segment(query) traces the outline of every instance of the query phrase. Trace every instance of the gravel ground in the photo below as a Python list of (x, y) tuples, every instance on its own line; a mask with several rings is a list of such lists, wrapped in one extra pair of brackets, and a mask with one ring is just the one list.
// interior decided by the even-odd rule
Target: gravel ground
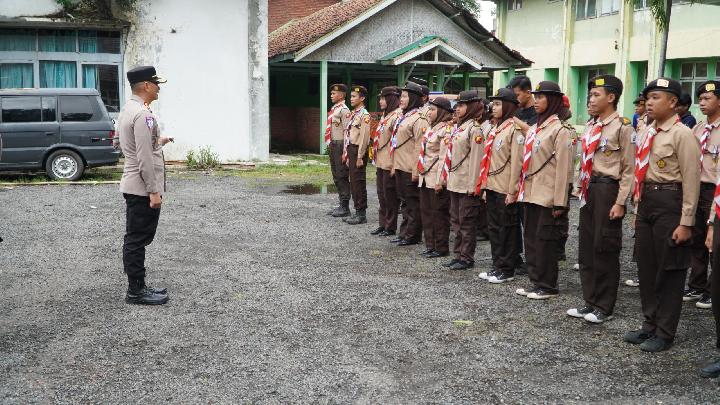
[[(336, 197), (329, 195), (296, 195), (280, 193), (281, 186), (241, 178), (208, 176), (195, 179), (172, 178), (156, 240), (148, 252), (149, 283), (170, 288), (171, 303), (161, 307), (128, 306), (122, 301), (126, 282), (120, 264), (125, 205), (115, 186), (35, 186), (0, 191), (0, 286), (0, 403), (464, 403), (575, 403), (598, 402), (635, 403), (708, 403), (720, 401), (718, 382), (698, 378), (698, 368), (717, 355), (713, 350), (714, 333), (711, 312), (685, 305), (675, 348), (660, 354), (646, 354), (621, 341), (623, 332), (641, 325), (638, 290), (622, 286), (615, 320), (597, 327), (565, 316), (565, 309), (580, 303), (579, 277), (567, 262), (560, 273), (561, 297), (547, 302), (533, 302), (513, 294), (516, 287), (528, 285), (526, 277), (498, 287), (480, 282), (476, 274), (488, 265), (489, 244), (480, 244), (476, 255), (479, 266), (471, 272), (443, 272), (440, 261), (419, 258), (420, 246), (400, 248), (368, 233), (377, 216), (374, 190), (370, 190), (370, 225), (351, 227), (324, 214)], [(623, 278), (633, 275), (629, 238), (624, 249)], [(568, 257), (576, 257), (576, 231), (568, 244)]]

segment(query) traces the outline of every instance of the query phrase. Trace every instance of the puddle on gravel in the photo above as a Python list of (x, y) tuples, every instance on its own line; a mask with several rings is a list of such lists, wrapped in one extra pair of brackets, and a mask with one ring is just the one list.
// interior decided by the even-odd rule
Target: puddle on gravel
[(303, 195), (307, 195), (324, 194), (333, 193), (337, 191), (335, 184), (319, 184), (305, 183), (307, 184), (288, 185), (285, 189), (281, 190), (281, 193), (288, 194)]

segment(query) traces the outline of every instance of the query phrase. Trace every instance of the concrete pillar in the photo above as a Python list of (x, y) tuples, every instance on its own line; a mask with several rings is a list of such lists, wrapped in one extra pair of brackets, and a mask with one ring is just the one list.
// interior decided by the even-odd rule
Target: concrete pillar
[(250, 128), (249, 141), (250, 157), (256, 160), (265, 161), (269, 159), (270, 140), (269, 105), (269, 92), (268, 43), (268, 0), (248, 0), (248, 60), (249, 92), (251, 96), (250, 111)]
[(328, 104), (328, 63), (325, 59), (320, 62), (320, 102), (320, 145), (319, 152), (323, 155), (325, 152), (326, 148), (324, 139)]

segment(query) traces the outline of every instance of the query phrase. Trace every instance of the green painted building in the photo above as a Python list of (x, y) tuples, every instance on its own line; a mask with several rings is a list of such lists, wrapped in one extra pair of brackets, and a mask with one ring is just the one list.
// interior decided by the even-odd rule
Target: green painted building
[[(542, 80), (556, 80), (570, 98), (576, 124), (584, 124), (588, 118), (585, 107), (588, 79), (597, 74), (604, 73), (614, 74), (624, 81), (626, 89), (618, 109), (625, 115), (630, 117), (633, 112), (632, 101), (646, 84), (657, 76), (661, 41), (661, 35), (644, 0), (636, 0), (634, 4), (621, 0), (496, 0), (496, 37), (534, 62), (530, 68), (509, 70), (495, 73), (493, 84), (495, 88), (505, 86), (513, 75), (525, 74), (535, 83)], [(690, 94), (701, 81), (720, 77), (720, 1), (689, 2), (673, 0), (665, 75), (679, 80)], [(701, 115), (695, 103), (691, 111), (697, 116)]]

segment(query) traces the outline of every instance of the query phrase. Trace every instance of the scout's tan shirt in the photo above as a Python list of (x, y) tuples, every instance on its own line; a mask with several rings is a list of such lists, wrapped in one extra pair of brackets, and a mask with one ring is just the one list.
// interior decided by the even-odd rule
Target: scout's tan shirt
[(692, 133), (692, 131), (680, 122), (676, 114), (663, 122), (655, 122), (657, 128), (662, 130), (655, 136), (652, 143), (647, 173), (643, 182), (647, 183), (682, 183), (683, 197), (680, 225), (694, 226), (696, 209), (699, 196), (700, 180), (700, 167), (699, 163), (700, 153), (699, 141)]
[[(475, 183), (479, 170), (473, 170), (470, 163), (474, 145), (476, 145), (474, 137), (478, 135), (482, 138), (480, 127), (474, 120), (469, 120), (462, 123), (452, 140), (448, 138), (443, 142), (452, 143), (452, 147), (451, 166), (448, 173), (447, 188), (450, 191), (463, 194), (474, 193)], [(438, 173), (438, 179), (442, 182), (442, 169)], [(476, 172), (474, 178), (472, 172)], [(472, 182), (472, 187), (469, 186)], [(445, 155), (441, 157), (444, 159)]]
[(634, 179), (634, 169), (636, 149), (633, 142), (634, 132), (632, 125), (621, 117), (615, 112), (603, 120), (603, 126), (600, 141), (593, 158), (592, 176), (609, 177), (619, 181), (619, 189), (615, 204), (624, 205), (631, 191)]
[(426, 118), (417, 111), (415, 112), (403, 120), (398, 128), (396, 136), (397, 147), (393, 153), (393, 168), (408, 173), (417, 173), (417, 163), (416, 144), (425, 132), (420, 132), (423, 128), (427, 129), (430, 125)]
[[(718, 164), (720, 157), (720, 118), (712, 124), (716, 126), (710, 133), (706, 143), (706, 147), (701, 151), (704, 157), (703, 158), (701, 176), (701, 182), (716, 184), (720, 171)], [(705, 129), (707, 122), (705, 121), (700, 121), (693, 129), (693, 133), (699, 141)]]
[(386, 116), (387, 118), (386, 124), (379, 136), (378, 143), (378, 149), (376, 152), (375, 162), (377, 167), (383, 170), (391, 170), (393, 162), (392, 158), (390, 155), (390, 145), (392, 133), (395, 123), (398, 118), (402, 113), (400, 109), (391, 112)]
[(358, 158), (362, 158), (366, 155), (370, 139), (370, 132), (371, 128), (370, 123), (370, 114), (362, 106), (362, 111), (357, 113), (350, 124), (349, 132), (350, 144), (358, 146)]
[(118, 129), (121, 149), (125, 158), (124, 169), (120, 184), (120, 192), (141, 196), (147, 196), (151, 193), (165, 193), (165, 172), (162, 148), (158, 141), (160, 135), (157, 118), (144, 103), (140, 97), (133, 95), (125, 104), (118, 118)]
[(536, 204), (548, 208), (563, 208), (568, 206), (568, 191), (570, 182), (569, 169), (570, 160), (569, 155), (573, 147), (574, 131), (569, 128), (562, 121), (547, 119), (538, 129), (535, 142), (532, 147), (530, 164), (526, 176), (523, 202)]
[(468, 193), (475, 193), (477, 181), (479, 177), (481, 164), (485, 153), (485, 141), (487, 137), (492, 129), (492, 121), (477, 119), (474, 122), (470, 130), (471, 148), (471, 152), (469, 158), (468, 176), (467, 183)]
[(334, 141), (344, 141), (344, 131), (347, 126), (349, 120), (351, 115), (350, 109), (342, 102), (342, 107), (337, 109), (333, 114), (332, 118), (331, 131), (331, 139)]
[(524, 136), (518, 127), (513, 123), (513, 119), (511, 118), (500, 124), (494, 127), (493, 130), (503, 129), (500, 133), (496, 134), (492, 147), (486, 187), (484, 188), (503, 194), (515, 195), (518, 191), (520, 173), (522, 168), (522, 157), (524, 149)]
[[(425, 173), (419, 173), (419, 186), (422, 187), (423, 185), (428, 188), (434, 189), (437, 182), (438, 171), (442, 168), (444, 158), (444, 154), (441, 154), (441, 146), (446, 138), (452, 130), (452, 125), (447, 122), (441, 122), (432, 127), (432, 133), (427, 142), (424, 159), (424, 163)], [(417, 142), (420, 144), (423, 142)]]

